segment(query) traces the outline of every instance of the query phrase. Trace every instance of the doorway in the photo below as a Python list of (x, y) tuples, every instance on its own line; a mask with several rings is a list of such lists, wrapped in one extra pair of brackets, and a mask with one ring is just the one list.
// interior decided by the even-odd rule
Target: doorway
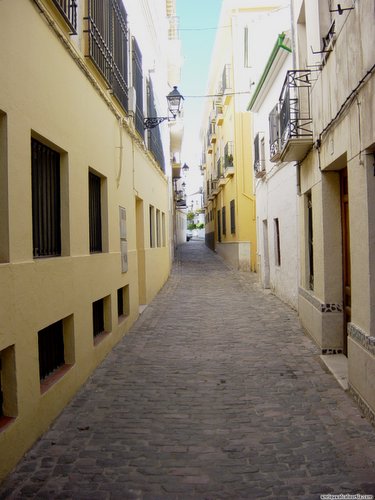
[(347, 326), (351, 319), (351, 275), (350, 252), (350, 233), (349, 210), (348, 178), (347, 167), (340, 172), (341, 214), (342, 236), (342, 243), (343, 291), (343, 352), (347, 357)]

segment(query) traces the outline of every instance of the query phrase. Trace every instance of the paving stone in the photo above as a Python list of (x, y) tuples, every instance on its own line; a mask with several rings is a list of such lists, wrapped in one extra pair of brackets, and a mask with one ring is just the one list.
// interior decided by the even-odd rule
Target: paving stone
[(256, 275), (233, 270), (201, 242), (192, 240), (179, 248), (170, 279), (127, 334), (101, 364), (45, 435), (39, 440), (0, 487), (0, 499), (22, 500), (28, 498), (56, 500), (191, 499), (207, 500), (274, 499), (318, 499), (321, 493), (343, 494), (352, 493), (375, 494), (375, 431), (350, 398), (320, 364), (319, 350), (300, 328), (297, 314), (268, 291), (261, 290)]

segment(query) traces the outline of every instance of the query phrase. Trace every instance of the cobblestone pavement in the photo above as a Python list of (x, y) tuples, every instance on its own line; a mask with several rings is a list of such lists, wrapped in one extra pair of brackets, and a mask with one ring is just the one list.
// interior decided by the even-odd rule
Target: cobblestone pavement
[(273, 295), (262, 291), (255, 283), (257, 277), (231, 270), (201, 242), (191, 241), (181, 247), (171, 278), (126, 336), (101, 365), (50, 429), (29, 452), (0, 489), (0, 498), (77, 499), (249, 499), (265, 498), (317, 499), (323, 493), (341, 494), (375, 494), (375, 431), (350, 398), (320, 364), (317, 347), (302, 332), (296, 314)]

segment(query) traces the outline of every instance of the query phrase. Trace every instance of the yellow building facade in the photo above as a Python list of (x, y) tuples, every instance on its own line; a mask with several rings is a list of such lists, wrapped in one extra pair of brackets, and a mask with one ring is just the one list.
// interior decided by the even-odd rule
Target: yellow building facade
[[(170, 130), (167, 122), (152, 130), (144, 130), (144, 117), (166, 114), (165, 97), (170, 90), (165, 52), (168, 45), (168, 17), (175, 2), (141, 2), (81, 0), (70, 2), (55, 0), (3, 0), (0, 4), (0, 141), (0, 412), (0, 479), (7, 474), (31, 445), (47, 428), (94, 369), (128, 330), (139, 315), (139, 305), (147, 305), (168, 278), (170, 267), (170, 207), (171, 203)], [(145, 30), (142, 15), (147, 15), (149, 29)], [(140, 21), (129, 25), (128, 14)], [(155, 71), (155, 61), (161, 62)]]
[(217, 34), (211, 58), (211, 65), (207, 93), (208, 97), (203, 116), (202, 129), (202, 168), (204, 175), (204, 203), (206, 214), (206, 244), (234, 267), (246, 271), (257, 271), (256, 214), (254, 179), (252, 173), (252, 121), (247, 106), (252, 84), (261, 73), (269, 43), (261, 43), (265, 36), (264, 29), (269, 21), (268, 17), (279, 10), (279, 5), (270, 5), (269, 2), (249, 0), (224, 0), (222, 5)]

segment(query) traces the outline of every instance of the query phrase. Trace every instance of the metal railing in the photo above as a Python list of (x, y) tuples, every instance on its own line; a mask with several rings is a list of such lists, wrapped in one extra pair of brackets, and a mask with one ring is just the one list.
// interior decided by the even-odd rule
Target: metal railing
[(234, 166), (234, 148), (233, 143), (234, 142), (231, 141), (227, 142), (224, 148), (224, 170), (226, 170), (226, 169)]
[(312, 128), (311, 130), (312, 121), (310, 105), (310, 86), (311, 88), (310, 78), (311, 70), (295, 70), (288, 71), (286, 77), (279, 101), (279, 113), (281, 150), (287, 141), (292, 138), (312, 137)]
[(71, 30), (71, 34), (77, 34), (77, 0), (53, 0), (53, 2), (57, 8), (64, 18)]

